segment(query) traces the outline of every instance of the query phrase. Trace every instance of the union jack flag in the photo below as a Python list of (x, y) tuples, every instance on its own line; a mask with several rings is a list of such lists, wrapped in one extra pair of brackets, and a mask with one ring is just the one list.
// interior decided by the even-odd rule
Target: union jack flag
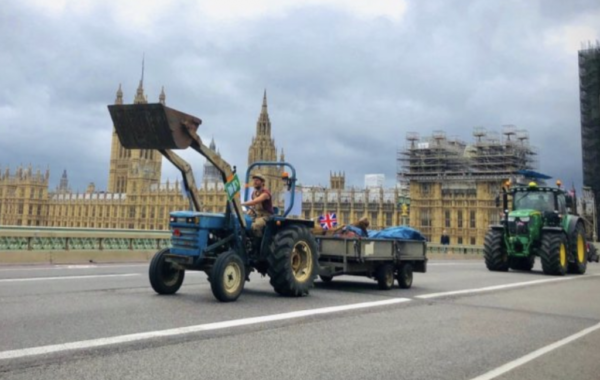
[(328, 213), (319, 217), (319, 222), (321, 226), (324, 230), (329, 230), (336, 227), (337, 225), (337, 218), (336, 213)]

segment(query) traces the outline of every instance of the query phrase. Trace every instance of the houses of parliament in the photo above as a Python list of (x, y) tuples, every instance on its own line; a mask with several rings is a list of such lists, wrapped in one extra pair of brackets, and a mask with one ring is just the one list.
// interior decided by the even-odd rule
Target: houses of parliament
[[(104, 191), (99, 191), (92, 182), (85, 192), (72, 192), (69, 186), (67, 171), (63, 172), (59, 185), (54, 189), (49, 188), (49, 171), (33, 170), (31, 166), (18, 168), (13, 171), (8, 169), (0, 170), (0, 225), (78, 228), (160, 230), (168, 229), (169, 211), (189, 209), (189, 201), (182, 195), (181, 182), (161, 182), (162, 156), (155, 150), (129, 150), (122, 147), (113, 127), (108, 179), (108, 188)], [(306, 186), (299, 187), (302, 196), (302, 217), (312, 219), (327, 212), (337, 213), (339, 223), (349, 223), (367, 215), (373, 228), (402, 224), (402, 218), (406, 218), (398, 204), (400, 194), (398, 189), (368, 189), (346, 188), (345, 175), (341, 173), (330, 173), (330, 186), (325, 188)], [(284, 161), (283, 148), (279, 155), (272, 136), (265, 92), (256, 126), (256, 133), (250, 145), (248, 155), (248, 165), (258, 161)], [(202, 181), (197, 188), (204, 212), (224, 212), (227, 199), (218, 171), (208, 163), (204, 166)], [(267, 178), (267, 187), (278, 197), (276, 202), (281, 203), (283, 199), (281, 176), (277, 167), (260, 169)], [(141, 80), (133, 100), (134, 104), (148, 103)], [(115, 104), (123, 104), (123, 92), (120, 85), (116, 94)], [(166, 105), (166, 96), (163, 88), (157, 100)], [(209, 147), (218, 153), (214, 139)]]

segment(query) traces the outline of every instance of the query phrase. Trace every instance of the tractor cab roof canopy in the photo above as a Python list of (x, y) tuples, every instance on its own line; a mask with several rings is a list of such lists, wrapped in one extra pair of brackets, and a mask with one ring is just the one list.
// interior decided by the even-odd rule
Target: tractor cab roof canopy
[(563, 189), (554, 187), (543, 186), (539, 186), (530, 184), (529, 186), (517, 186), (513, 187), (510, 189), (510, 193), (515, 194), (513, 193), (522, 192), (536, 191), (543, 192), (553, 192), (559, 194), (564, 194), (566, 193)]

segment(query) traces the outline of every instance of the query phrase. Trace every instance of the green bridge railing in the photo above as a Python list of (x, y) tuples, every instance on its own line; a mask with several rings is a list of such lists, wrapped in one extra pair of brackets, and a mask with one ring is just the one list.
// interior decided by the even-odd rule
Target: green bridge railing
[(170, 233), (166, 231), (90, 229), (52, 228), (0, 226), (0, 251), (11, 251), (60, 250), (150, 250), (154, 249), (158, 250), (170, 246)]
[[(131, 230), (74, 228), (35, 227), (0, 226), (0, 252), (4, 251), (69, 250), (117, 250), (121, 251), (132, 250), (158, 250), (170, 246), (170, 231)], [(428, 253), (437, 254), (470, 254), (483, 255), (483, 246), (451, 245), (444, 246), (440, 244), (428, 243)]]

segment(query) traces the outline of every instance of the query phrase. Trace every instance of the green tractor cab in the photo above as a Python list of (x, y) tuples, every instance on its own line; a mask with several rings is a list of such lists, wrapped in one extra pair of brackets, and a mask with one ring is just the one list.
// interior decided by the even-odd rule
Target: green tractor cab
[(508, 269), (530, 271), (534, 266), (536, 257), (540, 256), (543, 272), (550, 275), (563, 275), (567, 273), (584, 274), (587, 267), (587, 254), (584, 222), (580, 217), (572, 212), (575, 203), (574, 196), (564, 191), (557, 182), (558, 187), (538, 186), (534, 181), (525, 186), (521, 185), (512, 187), (507, 183), (502, 189), (502, 203), (499, 196), (496, 201), (497, 207), (503, 207), (501, 224), (491, 226), (485, 238), (484, 253), (487, 268), (491, 271), (508, 271)]

